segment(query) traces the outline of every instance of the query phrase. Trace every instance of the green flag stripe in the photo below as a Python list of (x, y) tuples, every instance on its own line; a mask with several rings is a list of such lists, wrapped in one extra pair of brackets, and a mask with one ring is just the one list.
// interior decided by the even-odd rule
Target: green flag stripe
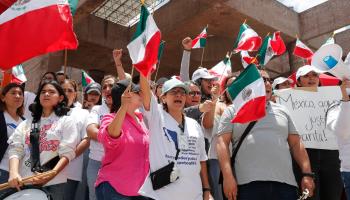
[(249, 28), (250, 27), (246, 24), (242, 24), (240, 27), (239, 33), (236, 40), (234, 44), (234, 48), (237, 48), (239, 42), (242, 34), (245, 30)]
[(272, 37), (270, 36), (266, 36), (263, 42), (263, 44), (259, 50), (258, 53), (260, 58), (260, 62), (258, 62), (262, 65), (264, 65), (267, 64), (263, 62), (265, 62), (265, 57), (269, 41)]
[(243, 89), (248, 85), (259, 79), (261, 77), (259, 72), (254, 64), (250, 64), (237, 78), (227, 89), (230, 96), (233, 101)]
[(160, 61), (163, 54), (165, 43), (165, 41), (161, 41), (160, 46), (159, 44), (158, 57), (158, 63)]
[(150, 14), (148, 11), (148, 10), (143, 4), (141, 7), (140, 18), (140, 20), (138, 24), (137, 25), (136, 31), (133, 36), (132, 39), (133, 40), (140, 36), (144, 31), (146, 27), (147, 19)]
[(199, 39), (200, 45), (200, 47), (205, 47), (206, 45), (206, 38), (201, 38)]
[(75, 15), (79, 0), (69, 0), (68, 3), (69, 1), (70, 8), (72, 15)]

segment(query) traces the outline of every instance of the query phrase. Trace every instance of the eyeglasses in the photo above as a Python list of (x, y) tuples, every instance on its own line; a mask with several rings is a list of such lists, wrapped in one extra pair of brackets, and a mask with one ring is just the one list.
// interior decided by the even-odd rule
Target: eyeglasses
[(169, 94), (175, 96), (179, 94), (181, 96), (185, 96), (186, 95), (186, 91), (184, 90), (172, 90), (167, 93)]
[(193, 91), (189, 92), (189, 95), (193, 97), (196, 96), (201, 96), (201, 92), (199, 91)]
[(262, 77), (262, 78), (265, 84), (266, 83), (268, 82), (271, 83), (271, 79), (266, 77)]

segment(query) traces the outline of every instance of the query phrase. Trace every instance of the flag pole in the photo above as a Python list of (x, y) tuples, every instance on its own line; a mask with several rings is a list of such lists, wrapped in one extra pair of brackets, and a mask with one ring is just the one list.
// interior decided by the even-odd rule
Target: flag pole
[[(203, 63), (204, 53), (205, 53), (205, 48), (206, 48), (207, 44), (205, 46), (202, 51), (202, 49), (201, 64), (200, 64), (200, 67), (203, 67), (202, 64)], [(208, 24), (207, 24), (206, 29), (208, 28)], [(207, 31), (207, 30), (206, 30)], [(208, 32), (207, 33), (208, 33)], [(207, 37), (208, 38), (208, 37)]]
[(156, 82), (156, 79), (157, 77), (160, 64), (160, 59), (159, 62), (157, 64), (157, 68), (154, 79), (154, 82)]
[(66, 77), (67, 69), (67, 57), (68, 57), (67, 53), (67, 49), (65, 49), (64, 58), (64, 77)]
[[(225, 59), (229, 59), (230, 61), (231, 56), (230, 52), (227, 52)], [(221, 80), (224, 73), (222, 73), (220, 76), (221, 77), (217, 80), (220, 82), (220, 80)], [(227, 67), (226, 63), (225, 65), (225, 67), (223, 71), (224, 72), (225, 72), (225, 71)]]

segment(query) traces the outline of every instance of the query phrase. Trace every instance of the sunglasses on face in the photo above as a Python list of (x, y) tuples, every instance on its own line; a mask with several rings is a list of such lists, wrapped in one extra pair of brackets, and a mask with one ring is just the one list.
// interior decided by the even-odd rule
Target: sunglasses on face
[(193, 97), (196, 96), (201, 96), (201, 92), (199, 91), (193, 91), (189, 92), (189, 95)]
[(262, 78), (264, 82), (264, 83), (268, 83), (266, 82), (271, 83), (271, 79), (266, 77), (262, 77)]

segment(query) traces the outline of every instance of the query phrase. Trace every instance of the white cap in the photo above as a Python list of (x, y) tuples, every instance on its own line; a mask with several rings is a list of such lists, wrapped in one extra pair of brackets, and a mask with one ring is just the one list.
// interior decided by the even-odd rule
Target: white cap
[(199, 68), (193, 73), (192, 77), (192, 81), (196, 82), (197, 80), (201, 78), (204, 79), (213, 79), (217, 80), (219, 79), (215, 76), (210, 74), (208, 70), (205, 68)]
[(319, 74), (323, 72), (321, 71), (315, 67), (311, 65), (306, 65), (301, 67), (297, 70), (296, 75), (296, 79), (297, 81), (300, 77), (305, 75), (312, 71), (313, 71)]
[(290, 84), (294, 83), (293, 82), (293, 80), (289, 78), (281, 77), (279, 77), (275, 79), (274, 80), (272, 84), (272, 88), (275, 89), (276, 89), (276, 86), (285, 82), (285, 81), (289, 81)]

